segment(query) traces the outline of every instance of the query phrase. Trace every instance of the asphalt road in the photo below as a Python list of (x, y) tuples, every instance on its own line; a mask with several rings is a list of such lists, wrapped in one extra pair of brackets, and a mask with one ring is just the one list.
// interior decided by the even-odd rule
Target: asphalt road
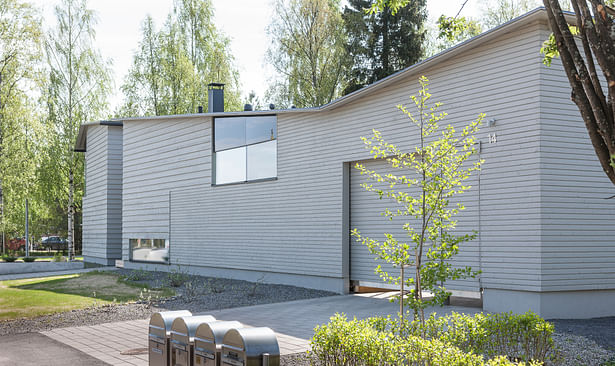
[(56, 366), (77, 365), (104, 366), (109, 365), (78, 350), (39, 333), (25, 333), (23, 334), (9, 335), (0, 337), (0, 366), (12, 366), (16, 365), (25, 366), (36, 365)]

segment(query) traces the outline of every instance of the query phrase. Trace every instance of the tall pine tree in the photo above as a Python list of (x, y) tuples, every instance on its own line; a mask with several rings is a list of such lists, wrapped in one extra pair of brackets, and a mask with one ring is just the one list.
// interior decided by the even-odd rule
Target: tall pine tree
[(353, 60), (353, 66), (351, 72), (351, 81), (343, 93), (347, 94), (379, 80), (415, 63), (423, 57), (423, 46), (426, 33), (424, 26), (427, 17), (426, 0), (411, 0), (408, 5), (399, 9), (394, 16), (390, 8), (384, 8), (382, 12), (369, 13), (364, 10), (371, 8), (376, 0), (349, 0), (349, 6), (345, 7), (343, 17), (345, 21), (348, 35), (348, 51)]

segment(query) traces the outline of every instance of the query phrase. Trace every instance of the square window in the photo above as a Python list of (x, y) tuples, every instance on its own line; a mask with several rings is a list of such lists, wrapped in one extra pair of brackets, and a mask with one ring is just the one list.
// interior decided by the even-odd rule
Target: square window
[(253, 116), (251, 117), (226, 117), (214, 119), (214, 177), (213, 181), (215, 185), (246, 182), (277, 177), (277, 116)]

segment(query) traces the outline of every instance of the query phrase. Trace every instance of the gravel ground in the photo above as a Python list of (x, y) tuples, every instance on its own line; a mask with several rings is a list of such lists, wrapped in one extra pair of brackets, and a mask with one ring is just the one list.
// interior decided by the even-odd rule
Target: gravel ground
[(158, 301), (154, 299), (148, 299), (148, 293), (143, 294), (143, 301), (128, 304), (104, 306), (42, 316), (26, 319), (19, 319), (7, 321), (0, 321), (0, 336), (5, 335), (32, 332), (37, 332), (55, 328), (98, 324), (111, 322), (149, 318), (155, 312), (167, 310), (189, 310), (194, 313), (236, 307), (273, 303), (335, 295), (334, 293), (292, 286), (283, 285), (263, 284), (262, 280), (255, 282), (197, 276), (176, 272), (170, 275), (165, 272), (151, 272), (124, 270), (120, 270), (119, 273), (134, 282), (146, 284), (152, 288), (164, 286), (169, 286), (169, 276), (182, 285), (173, 288), (176, 292), (176, 296)]

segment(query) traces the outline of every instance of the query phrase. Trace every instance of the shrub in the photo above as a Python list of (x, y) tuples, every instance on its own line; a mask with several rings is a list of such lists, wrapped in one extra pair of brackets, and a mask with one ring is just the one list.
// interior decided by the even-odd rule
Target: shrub
[[(344, 315), (336, 314), (328, 324), (317, 327), (312, 341), (312, 357), (324, 365), (407, 365), (487, 365), (492, 366), (525, 365), (524, 361), (532, 365), (542, 364), (554, 351), (551, 336), (554, 327), (533, 313), (518, 315), (508, 313), (502, 314), (478, 314), (474, 316), (455, 313), (440, 318), (433, 315), (427, 319), (424, 326), (417, 320), (400, 325), (399, 321), (381, 317), (348, 321)], [(509, 360), (522, 361), (517, 364)]]
[(25, 262), (34, 262), (36, 258), (34, 257), (24, 257), (21, 259)]
[(178, 266), (177, 269), (173, 269), (169, 272), (167, 276), (167, 280), (168, 284), (172, 287), (180, 287), (190, 279), (189, 275), (186, 271), (182, 271), (181, 267)]
[(428, 339), (438, 339), (466, 351), (491, 357), (505, 355), (511, 359), (524, 361), (535, 360), (544, 362), (555, 357), (555, 350), (552, 338), (554, 326), (530, 311), (521, 315), (509, 313), (483, 314), (482, 313), (471, 316), (454, 312), (449, 315), (440, 317), (433, 314), (426, 320), (424, 327), (420, 322), (404, 320), (402, 324), (396, 319), (378, 317), (369, 319), (370, 326), (380, 331), (386, 331), (403, 336), (419, 336)]
[(10, 255), (4, 255), (3, 257), (2, 255), (2, 260), (4, 260), (6, 262), (15, 262), (17, 259), (17, 257)]
[(151, 277), (149, 272), (145, 270), (141, 269), (134, 269), (136, 270), (131, 270), (129, 274), (122, 276), (123, 279), (129, 281), (141, 281), (149, 279)]
[(56, 252), (54, 255), (53, 259), (52, 257), (52, 262), (64, 262), (65, 260), (65, 259), (60, 252)]

